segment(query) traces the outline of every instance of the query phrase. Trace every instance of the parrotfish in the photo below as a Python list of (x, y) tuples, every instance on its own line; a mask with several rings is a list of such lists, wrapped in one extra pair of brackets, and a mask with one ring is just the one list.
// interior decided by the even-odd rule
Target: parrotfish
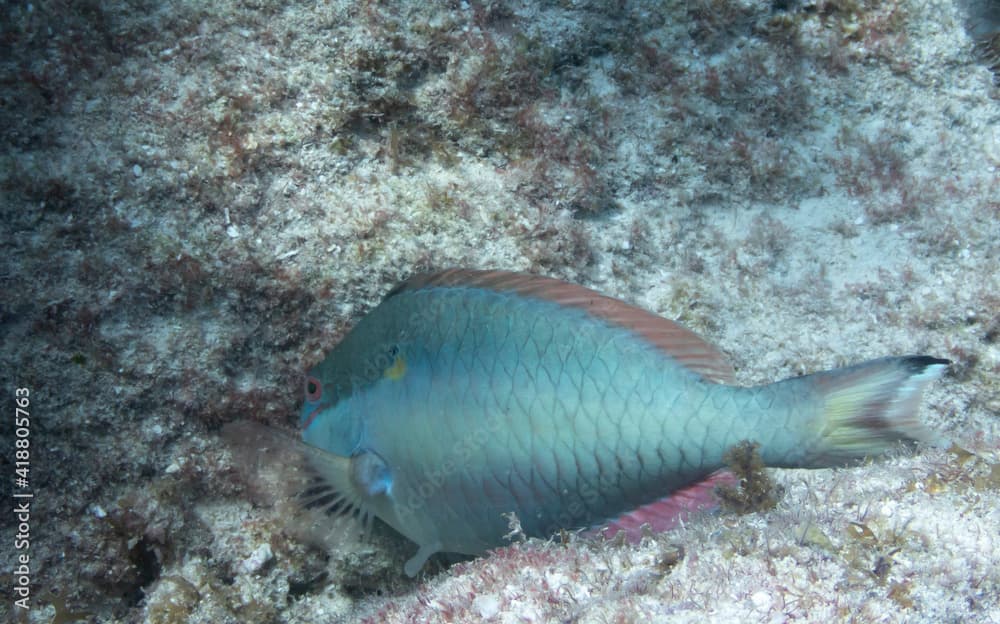
[(677, 498), (696, 490), (723, 467), (726, 451), (745, 440), (757, 442), (765, 465), (777, 467), (834, 467), (881, 453), (900, 442), (910, 445), (933, 437), (917, 420), (922, 389), (944, 370), (949, 361), (922, 355), (885, 358), (754, 387), (735, 386), (733, 369), (717, 349), (678, 324), (583, 287), (550, 278), (511, 272), (456, 269), (414, 277), (394, 288), (307, 376), (301, 419), (303, 441), (317, 449), (312, 462), (325, 486), (314, 496), (335, 508), (382, 520), (418, 545), (403, 569), (412, 577), (436, 551), (477, 555), (506, 543), (513, 512), (525, 536), (547, 537), (563, 529), (616, 528), (634, 533), (641, 524), (668, 526), (678, 513)]

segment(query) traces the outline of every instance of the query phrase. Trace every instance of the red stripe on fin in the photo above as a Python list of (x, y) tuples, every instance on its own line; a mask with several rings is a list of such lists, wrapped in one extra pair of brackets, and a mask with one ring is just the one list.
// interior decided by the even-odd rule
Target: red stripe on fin
[(385, 298), (404, 292), (430, 288), (460, 287), (488, 289), (547, 300), (562, 305), (580, 308), (591, 315), (632, 331), (686, 367), (717, 383), (735, 384), (735, 370), (719, 350), (691, 331), (672, 321), (582, 286), (551, 278), (524, 273), (490, 270), (450, 269), (440, 272), (416, 275), (395, 287)]
[(625, 513), (603, 526), (587, 531), (584, 535), (602, 535), (610, 540), (622, 531), (629, 543), (639, 543), (646, 532), (645, 526), (654, 533), (664, 532), (674, 528), (682, 521), (695, 514), (718, 507), (718, 500), (714, 494), (715, 488), (721, 485), (734, 485), (737, 481), (735, 476), (727, 470), (718, 470), (703, 481), (681, 489), (666, 497)]

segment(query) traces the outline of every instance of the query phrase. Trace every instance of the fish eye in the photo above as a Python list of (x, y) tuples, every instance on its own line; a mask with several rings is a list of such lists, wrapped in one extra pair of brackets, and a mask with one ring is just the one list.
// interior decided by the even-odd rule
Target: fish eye
[(316, 377), (309, 376), (306, 380), (306, 397), (308, 401), (319, 401), (322, 395), (322, 387), (320, 382)]

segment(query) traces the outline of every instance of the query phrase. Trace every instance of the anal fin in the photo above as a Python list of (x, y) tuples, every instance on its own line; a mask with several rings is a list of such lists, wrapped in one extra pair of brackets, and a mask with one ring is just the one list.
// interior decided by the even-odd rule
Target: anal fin
[(603, 526), (593, 529), (585, 534), (600, 535), (610, 539), (624, 532), (625, 539), (631, 543), (639, 543), (647, 530), (658, 533), (673, 529), (685, 519), (695, 514), (717, 508), (720, 503), (713, 492), (718, 486), (735, 484), (737, 478), (728, 470), (720, 470), (713, 473), (703, 480), (676, 491), (666, 497), (657, 500), (620, 515)]

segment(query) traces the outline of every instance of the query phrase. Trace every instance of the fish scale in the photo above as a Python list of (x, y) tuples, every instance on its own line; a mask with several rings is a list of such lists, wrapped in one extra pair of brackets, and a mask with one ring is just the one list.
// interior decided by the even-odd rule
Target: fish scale
[(924, 356), (890, 358), (753, 388), (731, 386), (731, 368), (714, 348), (676, 324), (584, 288), (547, 278), (502, 272), (456, 270), (414, 278), (390, 292), (309, 375), (302, 415), (304, 441), (324, 451), (314, 461), (319, 474), (349, 507), (377, 516), (418, 544), (418, 552), (406, 565), (407, 574), (415, 574), (429, 555), (439, 551), (478, 554), (504, 543), (510, 511), (516, 514), (526, 535), (546, 536), (560, 529), (617, 527), (636, 537), (625, 516), (646, 518), (667, 526), (669, 495), (697, 484), (721, 467), (726, 450), (743, 440), (757, 440), (766, 463), (781, 466), (830, 466), (882, 451), (898, 441), (910, 442), (928, 437), (915, 418), (921, 386), (941, 372), (946, 361)]

